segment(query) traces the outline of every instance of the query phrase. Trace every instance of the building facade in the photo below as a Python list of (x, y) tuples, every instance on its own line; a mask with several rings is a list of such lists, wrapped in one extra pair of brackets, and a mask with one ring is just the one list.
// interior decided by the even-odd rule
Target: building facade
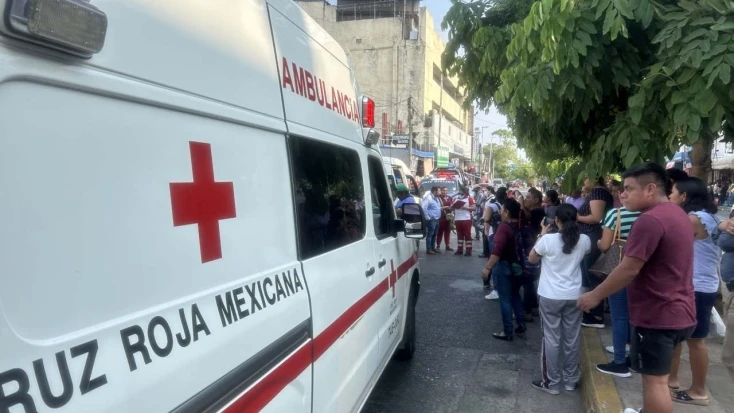
[(473, 108), (464, 109), (465, 90), (459, 86), (457, 77), (442, 76), (440, 59), (446, 45), (434, 28), (434, 19), (425, 7), (420, 7), (418, 1), (381, 0), (374, 1), (340, 0), (336, 6), (322, 0), (296, 0), (297, 4), (340, 43), (348, 54), (362, 93), (372, 97), (376, 104), (376, 126), (383, 138), (382, 146), (406, 147), (410, 135), (415, 150), (411, 169), (420, 176), (430, 173), (437, 159), (427, 162), (426, 153), (435, 154), (440, 147), (449, 153), (449, 158), (458, 168), (471, 166), (473, 139)]

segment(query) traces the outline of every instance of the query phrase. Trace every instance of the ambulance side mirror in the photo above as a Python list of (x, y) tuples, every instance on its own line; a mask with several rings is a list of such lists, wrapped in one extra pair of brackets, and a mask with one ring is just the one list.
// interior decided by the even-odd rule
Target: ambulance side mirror
[(404, 223), (404, 234), (406, 238), (415, 239), (423, 239), (427, 236), (427, 232), (422, 207), (417, 204), (403, 204), (402, 219)]

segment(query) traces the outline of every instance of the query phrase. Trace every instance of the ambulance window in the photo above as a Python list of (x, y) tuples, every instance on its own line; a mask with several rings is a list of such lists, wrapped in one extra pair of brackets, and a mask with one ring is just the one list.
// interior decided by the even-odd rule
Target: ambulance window
[(368, 162), (370, 177), (370, 188), (372, 199), (372, 211), (375, 233), (378, 238), (383, 238), (391, 234), (390, 227), (392, 219), (392, 211), (393, 211), (391, 198), (384, 175), (384, 170), (379, 159), (374, 157), (369, 157)]
[(356, 151), (330, 144), (302, 138), (293, 137), (289, 140), (292, 177), (296, 193), (296, 205), (300, 259), (311, 258), (363, 239), (365, 232), (364, 192), (360, 159)]

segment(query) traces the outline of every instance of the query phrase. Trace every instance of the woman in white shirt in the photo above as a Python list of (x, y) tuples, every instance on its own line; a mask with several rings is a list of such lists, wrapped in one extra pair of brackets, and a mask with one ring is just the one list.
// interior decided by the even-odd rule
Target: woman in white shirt
[[(575, 305), (581, 294), (582, 282), (581, 263), (585, 255), (590, 252), (591, 244), (588, 236), (580, 233), (576, 222), (577, 216), (577, 209), (572, 204), (560, 204), (557, 209), (554, 221), (559, 229), (559, 233), (549, 234), (551, 225), (544, 226), (539, 239), (528, 257), (531, 263), (541, 262), (541, 273), (538, 289), (543, 340), (541, 350), (541, 367), (542, 379), (532, 382), (533, 387), (551, 394), (559, 394), (560, 381), (564, 381), (565, 390), (574, 390), (580, 379), (579, 358), (580, 332), (583, 312)], [(563, 350), (563, 357), (559, 354)]]

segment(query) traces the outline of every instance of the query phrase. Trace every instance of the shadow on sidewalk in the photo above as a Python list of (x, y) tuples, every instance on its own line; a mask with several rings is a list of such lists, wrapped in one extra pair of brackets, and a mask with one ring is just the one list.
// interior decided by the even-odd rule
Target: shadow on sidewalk
[[(674, 413), (734, 413), (734, 384), (721, 360), (723, 338), (715, 336), (713, 330), (706, 342), (709, 353), (709, 367), (707, 381), (710, 402), (708, 406), (700, 406), (688, 405), (674, 402)], [(633, 373), (632, 377), (628, 378), (613, 377), (624, 406), (639, 409), (642, 405), (642, 381), (640, 375)], [(688, 388), (691, 383), (691, 374), (689, 356), (687, 347), (684, 343), (679, 374), (682, 389)], [(612, 336), (611, 325), (606, 328), (598, 331), (603, 347), (610, 346), (612, 342)], [(610, 361), (613, 355), (607, 353)]]

